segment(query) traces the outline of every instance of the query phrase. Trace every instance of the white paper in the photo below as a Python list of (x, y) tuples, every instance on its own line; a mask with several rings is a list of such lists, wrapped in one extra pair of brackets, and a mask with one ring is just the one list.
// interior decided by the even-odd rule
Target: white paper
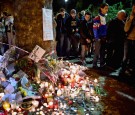
[(15, 100), (16, 94), (5, 94), (3, 98), (1, 99), (5, 101), (7, 99), (10, 101), (8, 102), (12, 102), (12, 100)]
[(34, 61), (37, 62), (40, 60), (46, 51), (39, 46), (37, 44), (35, 47), (28, 57)]
[(43, 41), (52, 40), (53, 40), (53, 29), (52, 16), (52, 10), (51, 9), (47, 9), (43, 8), (42, 10), (43, 16)]
[(10, 77), (9, 80), (9, 81), (11, 84), (11, 85), (15, 87), (17, 85), (17, 81), (15, 81), (15, 79)]
[[(16, 73), (19, 77), (20, 78), (22, 78), (24, 76), (28, 78), (28, 75), (24, 72), (21, 70)], [(14, 78), (14, 75), (13, 76)]]

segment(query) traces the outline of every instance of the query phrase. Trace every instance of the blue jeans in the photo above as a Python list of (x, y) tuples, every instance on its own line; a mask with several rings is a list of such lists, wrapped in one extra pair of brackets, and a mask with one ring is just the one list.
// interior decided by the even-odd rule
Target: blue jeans
[(99, 40), (95, 40), (95, 48), (93, 62), (93, 66), (97, 66), (98, 59), (100, 59), (100, 67), (104, 66), (105, 64), (105, 55), (106, 43), (101, 41), (101, 39), (97, 39)]
[(62, 57), (66, 55), (69, 55), (70, 47), (70, 43), (69, 38), (68, 38), (66, 33), (59, 33), (61, 34), (57, 35), (59, 39), (58, 40), (56, 48), (57, 50), (57, 55), (60, 57)]

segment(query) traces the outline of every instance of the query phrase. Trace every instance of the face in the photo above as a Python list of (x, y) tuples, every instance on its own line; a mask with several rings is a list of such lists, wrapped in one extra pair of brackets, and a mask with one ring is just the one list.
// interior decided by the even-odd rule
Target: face
[(124, 20), (126, 15), (124, 12), (122, 12), (118, 13), (118, 16), (117, 16), (119, 20)]
[(88, 21), (90, 20), (90, 15), (85, 15), (85, 20)]
[(75, 18), (76, 17), (76, 13), (71, 13), (72, 18)]
[(59, 13), (63, 16), (62, 17), (65, 15), (65, 11)]
[(101, 13), (105, 15), (106, 14), (107, 14), (109, 8), (110, 7), (106, 6), (103, 8), (99, 8), (101, 9)]

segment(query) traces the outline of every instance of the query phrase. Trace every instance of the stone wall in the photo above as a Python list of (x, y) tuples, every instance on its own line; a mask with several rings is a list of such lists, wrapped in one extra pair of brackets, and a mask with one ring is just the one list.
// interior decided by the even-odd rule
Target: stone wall
[(12, 6), (12, 8), (10, 9), (13, 14), (15, 18), (16, 36), (16, 42), (17, 46), (18, 46), (28, 51), (30, 51), (36, 46), (34, 45), (38, 45), (45, 49), (50, 50), (52, 46), (53, 48), (54, 46), (53, 41), (43, 41), (43, 34), (42, 17), (42, 9), (45, 5), (48, 8), (52, 8), (52, 0), (4, 0), (8, 2), (8, 1), (12, 2), (11, 5), (9, 4), (10, 7), (9, 8)]

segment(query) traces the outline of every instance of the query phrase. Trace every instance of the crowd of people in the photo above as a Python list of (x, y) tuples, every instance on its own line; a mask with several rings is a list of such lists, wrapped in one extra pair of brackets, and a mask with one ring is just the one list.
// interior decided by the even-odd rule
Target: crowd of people
[(55, 16), (55, 20), (57, 25), (56, 28), (56, 38), (57, 44), (56, 48), (58, 57), (61, 58), (65, 57), (69, 60), (70, 56), (74, 56), (75, 58), (79, 58), (83, 65), (87, 64), (86, 60), (86, 56), (91, 57), (92, 54), (93, 56), (93, 68), (97, 69), (98, 68), (103, 68), (107, 66), (115, 69), (117, 68), (121, 68), (120, 70), (120, 74), (126, 74), (124, 73), (133, 74), (135, 73), (135, 32), (134, 34), (135, 28), (135, 4), (133, 4), (131, 13), (128, 17), (125, 10), (121, 10), (117, 12), (116, 18), (111, 20), (107, 23), (106, 20), (107, 13), (109, 9), (109, 5), (107, 3), (103, 3), (102, 5), (101, 3), (99, 10), (99, 14), (97, 14), (94, 18), (90, 12), (84, 12), (77, 13), (75, 9), (72, 9), (69, 14), (66, 12), (64, 8), (61, 8), (59, 13)]
[(15, 32), (14, 21), (14, 17), (12, 15), (5, 11), (4, 13), (3, 11), (0, 17), (0, 54), (3, 55), (5, 51), (13, 45), (15, 45)]
[[(86, 57), (90, 57), (93, 58), (93, 68), (97, 69), (98, 68), (103, 68), (107, 66), (115, 69), (117, 68), (121, 68), (120, 73), (121, 74), (126, 73), (131, 74), (135, 74), (135, 31), (135, 4), (133, 4), (131, 13), (128, 17), (125, 11), (126, 10), (119, 10), (117, 14), (115, 19), (113, 19), (107, 23), (106, 19), (109, 8), (109, 5), (106, 3), (104, 3), (100, 5), (99, 11), (98, 15), (93, 17), (91, 13), (83, 10), (82, 12), (76, 13), (78, 12), (74, 9), (71, 10), (70, 13), (67, 13), (64, 8), (60, 9), (59, 13), (56, 14), (54, 22), (54, 27), (56, 27), (56, 39), (57, 43), (56, 48), (57, 54), (60, 59), (65, 57), (66, 59), (70, 59), (70, 56), (74, 56), (76, 58), (80, 58), (81, 63), (84, 65), (88, 64), (86, 63)], [(13, 45), (15, 45), (15, 33), (14, 20), (13, 16), (6, 12), (3, 12), (0, 18), (0, 54), (2, 54), (9, 48)], [(4, 43), (6, 44), (1, 44)]]

